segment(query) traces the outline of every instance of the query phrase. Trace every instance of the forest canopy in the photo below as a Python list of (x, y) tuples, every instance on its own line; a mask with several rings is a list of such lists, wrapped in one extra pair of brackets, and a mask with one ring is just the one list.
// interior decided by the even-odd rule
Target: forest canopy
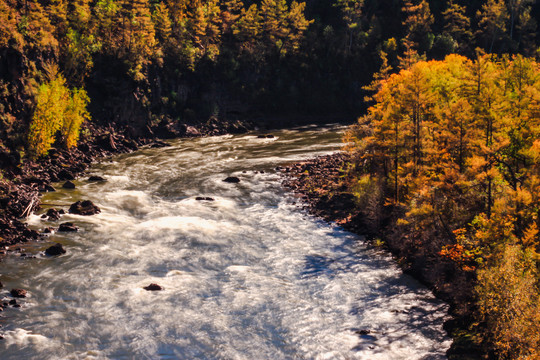
[(265, 114), (320, 114), (354, 117), (366, 110), (361, 100), (367, 93), (364, 88), (380, 70), (397, 71), (420, 59), (441, 59), (452, 52), (474, 58), (477, 47), (494, 54), (518, 53), (531, 57), (538, 56), (539, 40), (536, 35), (540, 9), (534, 0), (444, 1), (410, 0), (385, 2), (371, 0), (299, 1), (277, 0), (190, 0), (132, 0), (1, 0), (0, 5), (0, 128), (3, 143), (9, 147), (28, 146), (27, 136), (39, 96), (38, 88), (48, 81), (46, 71), (48, 64), (55, 64), (68, 89), (82, 89), (89, 97), (88, 114), (98, 123), (133, 127), (136, 131), (163, 123), (193, 123), (211, 118), (256, 117)]
[(458, 271), (477, 275), (476, 298), (480, 321), (484, 324), (478, 336), (491, 343), (502, 359), (537, 358), (540, 354), (540, 296), (538, 267), (540, 263), (539, 213), (540, 207), (540, 63), (522, 56), (506, 56), (482, 55), (473, 60), (457, 55), (448, 55), (444, 61), (421, 61), (379, 81), (379, 89), (374, 96), (375, 103), (349, 134), (350, 150), (355, 154), (357, 179), (350, 187), (360, 203), (368, 204), (367, 215), (375, 219), (382, 206), (396, 209), (392, 226), (399, 228), (391, 242), (415, 242), (413, 246), (429, 250), (442, 261), (452, 261)]

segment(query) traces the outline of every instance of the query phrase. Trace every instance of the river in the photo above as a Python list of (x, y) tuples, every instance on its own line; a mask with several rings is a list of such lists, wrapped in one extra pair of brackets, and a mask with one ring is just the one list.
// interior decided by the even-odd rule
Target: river
[[(280, 177), (273, 169), (277, 166), (336, 151), (341, 145), (339, 127), (328, 126), (275, 131), (272, 139), (259, 139), (256, 134), (173, 140), (170, 147), (140, 150), (134, 153), (117, 156), (95, 165), (86, 173), (105, 177), (108, 182), (92, 183), (80, 177), (74, 190), (62, 190), (44, 195), (42, 202), (66, 209), (76, 200), (91, 199), (103, 212), (94, 216), (64, 215), (60, 222), (71, 221), (81, 228), (78, 233), (55, 233), (47, 241), (25, 247), (25, 252), (37, 258), (24, 260), (16, 254), (6, 256), (0, 264), (0, 280), (5, 284), (0, 296), (9, 301), (8, 290), (14, 287), (28, 289), (29, 296), (21, 301), (22, 309), (7, 308), (0, 316), (0, 359), (421, 359), (444, 359), (451, 342), (441, 327), (447, 316), (447, 306), (409, 276), (403, 274), (388, 255), (367, 245), (362, 238), (310, 216), (294, 204), (296, 200), (282, 189)], [(58, 257), (46, 257), (42, 252), (52, 241), (63, 244), (68, 253)], [(32, 228), (40, 229), (59, 224), (41, 220), (39, 213), (27, 220)], [(142, 289), (151, 283), (162, 285), (165, 290), (152, 292)], [(238, 176), (242, 181), (235, 185), (221, 181), (228, 176)], [(197, 196), (212, 197), (215, 201), (197, 201)]]

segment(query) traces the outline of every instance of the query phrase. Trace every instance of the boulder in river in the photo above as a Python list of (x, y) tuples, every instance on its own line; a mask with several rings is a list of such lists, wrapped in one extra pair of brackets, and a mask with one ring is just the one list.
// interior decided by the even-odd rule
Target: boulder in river
[(58, 232), (77, 232), (78, 230), (78, 228), (71, 223), (69, 223), (71, 222), (61, 223), (58, 229)]
[(371, 330), (367, 329), (363, 329), (355, 331), (357, 334), (362, 335), (369, 335), (371, 332)]
[(163, 290), (163, 287), (157, 284), (153, 283), (151, 283), (151, 284), (142, 288), (148, 291), (158, 291)]
[(76, 187), (74, 183), (68, 180), (68, 181), (65, 182), (62, 186), (63, 188), (68, 189), (75, 189)]
[(50, 256), (56, 256), (61, 255), (66, 253), (66, 251), (61, 244), (57, 243), (53, 245), (45, 250), (45, 253)]
[(54, 221), (59, 220), (61, 215), (61, 214), (58, 210), (54, 208), (50, 208), (46, 213), (46, 218), (47, 216), (49, 220)]
[(88, 216), (97, 214), (101, 212), (100, 208), (94, 204), (89, 200), (86, 200), (82, 201), (78, 201), (70, 206), (69, 211), (70, 214), (74, 214)]
[(54, 232), (54, 228), (50, 227), (48, 227), (44, 229), (43, 232), (45, 234), (50, 234)]
[(1, 281), (0, 282), (0, 288), (3, 288), (3, 285)]
[(222, 181), (229, 183), (239, 183), (240, 181), (241, 180), (237, 177), (231, 176), (226, 178)]
[(11, 295), (16, 298), (25, 298), (27, 295), (27, 291), (23, 289), (17, 289), (15, 288), (10, 291), (10, 293)]
[(93, 182), (103, 182), (107, 181), (106, 179), (100, 176), (93, 175), (88, 178), (88, 181)]
[(194, 200), (201, 201), (215, 201), (215, 199), (211, 197), (196, 197), (196, 199)]

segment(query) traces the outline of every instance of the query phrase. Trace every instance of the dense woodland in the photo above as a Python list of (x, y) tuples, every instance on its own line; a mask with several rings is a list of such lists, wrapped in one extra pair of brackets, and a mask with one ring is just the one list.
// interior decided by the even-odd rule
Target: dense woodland
[[(59, 143), (70, 146), (77, 137), (81, 122), (91, 118), (95, 124), (129, 126), (139, 135), (147, 128), (167, 123), (194, 123), (211, 119), (250, 118), (288, 114), (322, 114), (355, 117), (367, 109), (362, 99), (370, 92), (364, 88), (381, 68), (395, 71), (408, 66), (419, 57), (442, 59), (452, 52), (474, 58), (477, 47), (491, 54), (519, 53), (529, 57), (538, 56), (537, 22), (540, 16), (540, 5), (531, 0), (449, 1), (399, 1), (347, 0), (301, 2), (281, 0), (248, 1), (232, 0), (193, 1), (181, 0), (164, 1), (152, 0), (123, 1), (107, 0), (1, 0), (0, 5), (0, 132), (3, 145), (39, 157), (58, 136)], [(45, 109), (50, 97), (59, 97), (63, 100)]]
[(350, 187), (374, 228), (391, 211), (389, 226), (395, 230), (386, 237), (393, 246), (419, 254), (413, 249), (420, 248), (425, 258), (435, 257), (440, 264), (448, 260), (457, 265), (448, 275), (439, 270), (437, 276), (448, 277), (447, 281), (459, 284), (456, 280), (461, 276), (469, 281), (465, 288), (476, 280), (475, 295), (476, 323), (470, 325), (477, 338), (493, 346), (500, 358), (519, 359), (536, 359), (540, 357), (540, 299), (538, 266), (540, 262), (539, 220), (540, 200), (540, 64), (519, 55), (515, 57), (484, 55), (472, 60), (456, 55), (450, 55), (443, 61), (418, 62), (396, 74), (389, 75), (379, 82), (380, 87), (374, 98), (376, 103), (350, 132), (351, 150), (355, 155), (356, 176)]
[(423, 250), (455, 265), (454, 269), (475, 285), (473, 310), (477, 314), (469, 329), (476, 341), (493, 350), (491, 355), (506, 359), (538, 359), (540, 355), (540, 299), (538, 267), (540, 263), (540, 139), (540, 38), (536, 24), (540, 21), (540, 4), (533, 0), (390, 0), (312, 0), (304, 2), (280, 0), (169, 0), (0, 0), (0, 144), (3, 153), (16, 153), (21, 160), (43, 157), (53, 147), (72, 148), (81, 136), (91, 136), (90, 127), (124, 128), (135, 136), (147, 136), (158, 127), (242, 119), (314, 114), (353, 119), (367, 112), (348, 134), (349, 150), (356, 160), (350, 166), (355, 179), (349, 185), (372, 228), (389, 227), (396, 230), (384, 240)]

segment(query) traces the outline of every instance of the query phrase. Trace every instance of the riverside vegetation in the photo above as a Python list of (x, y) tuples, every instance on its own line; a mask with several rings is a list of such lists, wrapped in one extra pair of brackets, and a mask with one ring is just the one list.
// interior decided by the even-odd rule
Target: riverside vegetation
[(475, 313), (466, 327), (475, 340), (494, 350), (494, 355), (506, 359), (538, 359), (540, 355), (540, 296), (538, 267), (540, 263), (539, 220), (540, 198), (540, 66), (536, 61), (519, 56), (509, 57), (479, 56), (474, 61), (458, 55), (450, 55), (443, 61), (418, 62), (396, 74), (386, 76), (377, 83), (378, 90), (374, 96), (375, 103), (346, 136), (350, 153), (348, 191), (353, 194), (361, 212), (360, 221), (373, 232), (382, 233), (389, 246), (410, 262), (412, 268), (422, 268), (422, 277), (448, 298), (464, 307), (458, 311)]
[[(248, 120), (260, 126), (282, 126), (290, 115), (354, 118), (371, 108), (347, 134), (351, 159), (343, 161), (345, 188), (338, 191), (355, 196), (349, 207), (361, 207), (363, 216), (355, 218), (365, 230), (380, 235), (415, 268), (434, 269), (427, 281), (462, 305), (459, 311), (467, 320), (464, 338), (481, 344), (491, 356), (510, 359), (539, 357), (538, 223), (539, 149), (538, 137), (540, 112), (537, 23), (540, 19), (540, 4), (531, 0), (446, 1), (408, 0), (399, 1), (347, 0), (298, 2), (282, 0), (169, 0), (68, 0), (0, 0), (0, 160), (2, 171), (2, 241), (14, 241), (28, 229), (14, 219), (37, 207), (36, 194), (64, 168), (85, 169), (77, 164), (89, 151), (96, 156), (120, 150), (131, 151), (151, 138), (244, 131)], [(54, 163), (53, 177), (43, 169)], [(107, 151), (96, 150), (95, 143)]]

